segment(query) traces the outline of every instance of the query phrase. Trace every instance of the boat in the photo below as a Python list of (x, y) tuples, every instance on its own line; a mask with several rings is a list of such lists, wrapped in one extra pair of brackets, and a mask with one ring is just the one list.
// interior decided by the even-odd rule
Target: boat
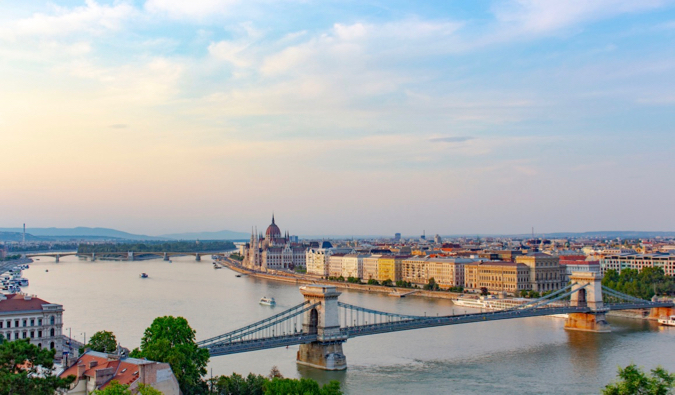
[(675, 326), (675, 315), (673, 315), (667, 318), (662, 318), (658, 319), (658, 323), (665, 326)]
[(262, 305), (274, 306), (276, 303), (274, 298), (273, 297), (269, 298), (265, 296), (261, 298), (259, 303)]
[(222, 267), (217, 265), (214, 265), (214, 269), (222, 269)]
[(237, 274), (236, 277), (242, 277), (242, 275), (241, 274)]
[(141, 273), (140, 276), (140, 278), (147, 278), (149, 277), (148, 274), (144, 273)]

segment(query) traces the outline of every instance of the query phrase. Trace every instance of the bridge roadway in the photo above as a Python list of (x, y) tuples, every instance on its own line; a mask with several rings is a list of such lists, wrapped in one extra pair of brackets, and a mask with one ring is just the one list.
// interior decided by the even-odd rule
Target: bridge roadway
[(558, 314), (605, 312), (615, 310), (640, 309), (659, 307), (673, 307), (673, 303), (663, 302), (652, 302), (647, 306), (643, 303), (625, 303), (609, 305), (600, 311), (585, 307), (574, 307), (570, 306), (558, 307), (544, 307), (526, 310), (512, 309), (488, 312), (448, 316), (424, 317), (400, 321), (341, 327), (340, 335), (318, 339), (317, 335), (300, 332), (286, 335), (266, 337), (228, 342), (220, 342), (211, 348), (209, 345), (203, 346), (209, 350), (211, 356), (219, 356), (295, 345), (312, 343), (319, 340), (324, 343), (335, 342), (343, 342), (350, 338), (378, 334), (434, 327), (522, 318), (544, 316)]

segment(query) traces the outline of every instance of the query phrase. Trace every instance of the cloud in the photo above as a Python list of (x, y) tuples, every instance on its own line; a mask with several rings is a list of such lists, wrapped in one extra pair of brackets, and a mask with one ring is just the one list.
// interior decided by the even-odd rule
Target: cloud
[(229, 13), (232, 7), (237, 4), (240, 0), (196, 0), (192, 1), (180, 0), (148, 0), (145, 4), (145, 9), (151, 13), (163, 14), (175, 19), (204, 19), (216, 15), (223, 15)]
[(100, 4), (93, 0), (86, 0), (85, 5), (73, 8), (61, 7), (55, 7), (52, 14), (36, 13), (32, 17), (18, 20), (13, 23), (11, 27), (0, 29), (0, 37), (14, 41), (17, 37), (28, 36), (51, 38), (77, 33), (100, 34), (105, 31), (120, 29), (124, 22), (136, 14), (136, 9), (126, 2), (117, 2), (112, 6)]
[(498, 22), (513, 26), (521, 33), (546, 33), (576, 25), (580, 23), (609, 17), (620, 14), (644, 11), (660, 7), (665, 4), (665, 0), (643, 0), (639, 1), (629, 0), (596, 0), (592, 1), (580, 0), (553, 1), (548, 0), (514, 0), (504, 3), (497, 3), (492, 9)]
[(432, 142), (455, 143), (460, 143), (475, 139), (475, 137), (463, 136), (453, 136), (449, 137), (444, 137), (430, 138), (429, 141)]

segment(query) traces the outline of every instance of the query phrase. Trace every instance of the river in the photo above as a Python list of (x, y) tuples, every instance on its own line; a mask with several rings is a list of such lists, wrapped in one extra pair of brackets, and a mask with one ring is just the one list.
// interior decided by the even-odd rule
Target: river
[[(603, 334), (564, 331), (562, 319), (538, 317), (425, 329), (362, 337), (347, 341), (343, 347), (350, 368), (342, 372), (326, 372), (296, 365), (294, 360), (298, 346), (211, 358), (209, 369), (214, 375), (252, 372), (266, 375), (275, 364), (286, 377), (308, 377), (323, 382), (339, 380), (346, 394), (439, 393), (480, 394), (488, 393), (551, 394), (598, 394), (604, 385), (615, 378), (617, 367), (633, 362), (650, 370), (659, 365), (675, 373), (675, 328), (665, 328), (648, 321), (611, 318), (612, 332)], [(158, 260), (126, 262), (104, 261), (89, 262), (75, 257), (64, 257), (57, 265), (50, 257), (34, 262), (24, 275), (31, 283), (23, 291), (64, 306), (64, 333), (80, 340), (100, 330), (112, 330), (124, 347), (133, 348), (139, 345), (143, 332), (157, 316), (172, 315), (185, 317), (196, 331), (199, 340), (230, 331), (284, 310), (301, 302), (303, 298), (295, 285), (245, 277), (238, 278), (228, 269), (214, 270), (209, 258), (197, 263), (192, 256), (173, 258), (171, 263)], [(416, 297), (394, 298), (382, 294), (344, 291), (340, 298), (343, 302), (394, 313), (445, 315), (471, 310), (452, 306), (451, 301)], [(257, 304), (262, 295), (275, 297), (278, 305), (273, 308)], [(138, 278), (141, 271), (150, 274), (148, 279)]]

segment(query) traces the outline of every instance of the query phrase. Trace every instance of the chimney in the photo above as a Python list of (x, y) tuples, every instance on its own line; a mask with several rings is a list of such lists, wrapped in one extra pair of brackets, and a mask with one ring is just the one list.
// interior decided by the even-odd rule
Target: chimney
[(85, 365), (83, 364), (77, 366), (77, 377), (79, 378), (83, 377), (84, 374), (87, 369)]

